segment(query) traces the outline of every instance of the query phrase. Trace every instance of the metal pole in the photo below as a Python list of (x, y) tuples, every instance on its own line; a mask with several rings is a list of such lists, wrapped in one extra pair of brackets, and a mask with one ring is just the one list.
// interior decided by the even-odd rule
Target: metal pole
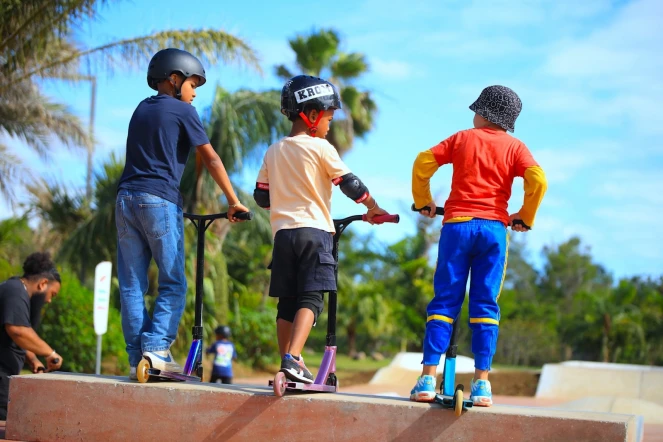
[(94, 125), (96, 101), (96, 77), (90, 75), (91, 89), (90, 118), (89, 125), (89, 139), (87, 161), (86, 193), (88, 204), (91, 200), (92, 196), (92, 183), (93, 161), (93, 157), (95, 148), (94, 143)]
[(96, 363), (96, 367), (95, 374), (100, 375), (102, 347), (102, 335), (97, 335), (97, 352)]

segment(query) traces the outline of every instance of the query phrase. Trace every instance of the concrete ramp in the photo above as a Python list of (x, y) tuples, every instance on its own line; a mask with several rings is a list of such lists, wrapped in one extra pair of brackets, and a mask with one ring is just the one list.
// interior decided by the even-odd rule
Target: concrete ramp
[(537, 398), (561, 398), (565, 400), (571, 400), (582, 399), (589, 396), (612, 396), (622, 398), (637, 399), (654, 403), (663, 406), (663, 367), (622, 364), (587, 362), (581, 361), (570, 361), (559, 364), (544, 364), (536, 393)]
[(652, 402), (639, 399), (606, 396), (600, 397), (594, 397), (582, 398), (556, 405), (556, 408), (566, 409), (570, 410), (604, 412), (639, 415), (643, 417), (645, 423), (652, 424), (659, 424), (663, 425), (663, 406), (657, 404)]
[(593, 413), (512, 406), (496, 406), (487, 409), (475, 408), (456, 418), (454, 413), (434, 405), (412, 403), (405, 399), (358, 394), (293, 394), (277, 399), (269, 388), (252, 386), (223, 386), (216, 384), (172, 383), (137, 384), (122, 378), (57, 373), (11, 377), (6, 437), (11, 440), (122, 441), (140, 440), (177, 441), (278, 441), (289, 440), (314, 441), (472, 441), (489, 439), (493, 442), (504, 441), (640, 441), (642, 436), (642, 419), (636, 416), (607, 413)]
[[(389, 365), (378, 370), (369, 383), (372, 384), (397, 385), (404, 384), (413, 384), (421, 374), (423, 355), (422, 353), (408, 352), (401, 352), (394, 357)], [(456, 359), (456, 374), (463, 373), (474, 373), (474, 359), (464, 356), (458, 355)], [(437, 375), (443, 374), (445, 356), (443, 354), (437, 369)]]

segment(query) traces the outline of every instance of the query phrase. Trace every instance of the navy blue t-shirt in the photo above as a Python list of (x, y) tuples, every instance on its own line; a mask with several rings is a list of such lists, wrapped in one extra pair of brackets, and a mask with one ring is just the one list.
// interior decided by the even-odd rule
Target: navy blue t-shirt
[(232, 360), (238, 358), (234, 344), (230, 341), (226, 340), (220, 340), (212, 344), (207, 350), (207, 354), (214, 354), (213, 369), (213, 374), (218, 376), (229, 377), (233, 377)]
[(156, 195), (182, 207), (182, 199), (179, 188), (185, 165), (192, 147), (208, 144), (209, 140), (203, 127), (201, 120), (193, 106), (168, 95), (156, 95), (143, 100), (135, 110), (130, 121), (126, 147), (126, 163), (118, 189), (140, 191)]
[(16, 344), (6, 332), (5, 325), (12, 325), (26, 327), (31, 327), (30, 316), (30, 298), (24, 285), (19, 278), (12, 278), (4, 282), (0, 283), (0, 374), (11, 375), (19, 375), (25, 359), (25, 351)]

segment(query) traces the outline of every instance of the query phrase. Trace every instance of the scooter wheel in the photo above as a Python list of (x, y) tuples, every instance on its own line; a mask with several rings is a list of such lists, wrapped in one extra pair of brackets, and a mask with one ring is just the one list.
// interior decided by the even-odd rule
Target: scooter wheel
[(150, 375), (149, 375), (148, 371), (151, 367), (151, 366), (150, 362), (146, 359), (142, 359), (139, 363), (137, 367), (137, 371), (136, 372), (138, 381), (141, 383), (147, 383), (149, 379)]
[(457, 389), (454, 396), (455, 404), (454, 408), (455, 414), (457, 417), (461, 416), (463, 409), (463, 401), (464, 403), (463, 390), (461, 389)]
[(280, 372), (278, 372), (274, 378), (273, 387), (274, 394), (278, 397), (283, 397), (285, 393), (286, 389), (286, 381), (284, 373)]

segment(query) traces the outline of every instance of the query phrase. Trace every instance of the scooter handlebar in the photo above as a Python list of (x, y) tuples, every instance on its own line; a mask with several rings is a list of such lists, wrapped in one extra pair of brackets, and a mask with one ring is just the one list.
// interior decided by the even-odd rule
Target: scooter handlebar
[[(208, 221), (223, 218), (228, 219), (228, 212), (224, 212), (220, 213), (206, 215), (192, 214), (188, 213), (184, 213), (183, 216), (193, 221)], [(234, 218), (242, 220), (253, 220), (253, 213), (249, 211), (247, 212), (237, 212), (234, 214)]]
[[(413, 203), (410, 209), (415, 212), (419, 212), (423, 210), (430, 210), (430, 208), (429, 206), (425, 206), (421, 208), (417, 209)], [(444, 209), (444, 207), (438, 207), (440, 206), (436, 207), (436, 215), (438, 215), (443, 216), (445, 212)]]
[[(528, 230), (532, 229), (531, 228), (531, 227), (527, 225), (521, 220), (514, 220), (513, 222), (508, 225), (512, 226), (515, 225), (519, 225), (523, 227)], [(414, 204), (412, 204), (411, 209), (415, 212), (419, 212), (422, 210), (426, 210), (426, 209), (430, 210), (430, 206), (425, 206), (419, 209), (416, 208)], [(443, 207), (436, 207), (436, 215), (444, 215), (445, 212)]]
[[(386, 215), (377, 215), (373, 217), (373, 221), (375, 224), (390, 223), (399, 223), (401, 217), (397, 214), (388, 214)], [(364, 221), (368, 221), (366, 214), (365, 213), (362, 217), (363, 222)]]
[[(236, 218), (242, 220), (252, 220), (253, 218), (253, 213), (249, 211), (250, 212), (236, 212), (234, 216), (234, 218)], [(226, 219), (227, 217), (227, 212), (226, 214)]]

